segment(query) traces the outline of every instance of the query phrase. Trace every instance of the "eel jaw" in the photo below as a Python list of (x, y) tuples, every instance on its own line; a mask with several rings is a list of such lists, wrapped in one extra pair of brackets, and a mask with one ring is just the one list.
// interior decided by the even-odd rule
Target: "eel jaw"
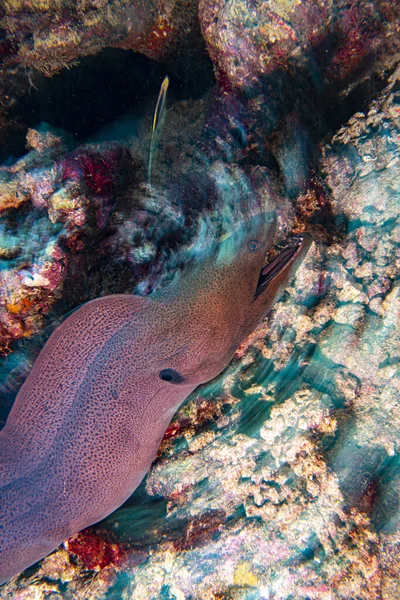
[(254, 297), (254, 300), (267, 289), (270, 283), (289, 263), (293, 263), (299, 259), (301, 255), (305, 254), (311, 243), (311, 237), (307, 234), (303, 234), (292, 238), (290, 242), (277, 257), (268, 264), (261, 270)]

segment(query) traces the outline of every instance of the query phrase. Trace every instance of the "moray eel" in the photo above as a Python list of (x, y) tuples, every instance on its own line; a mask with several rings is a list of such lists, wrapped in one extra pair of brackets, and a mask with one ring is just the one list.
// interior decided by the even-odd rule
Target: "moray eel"
[(266, 253), (272, 242), (274, 227), (258, 217), (253, 217), (242, 232), (222, 241), (214, 253), (176, 275), (168, 285), (150, 296), (112, 295), (88, 302), (73, 313), (52, 334), (37, 359), (29, 376), (20, 390), (5, 426), (0, 433), (0, 583), (5, 581), (47, 555), (68, 537), (109, 515), (128, 499), (149, 469), (170, 420), (181, 404), (196, 387), (214, 378), (228, 365), (236, 349), (260, 322), (280, 295), (307, 251), (311, 241), (308, 236), (296, 237), (271, 264), (263, 268)]

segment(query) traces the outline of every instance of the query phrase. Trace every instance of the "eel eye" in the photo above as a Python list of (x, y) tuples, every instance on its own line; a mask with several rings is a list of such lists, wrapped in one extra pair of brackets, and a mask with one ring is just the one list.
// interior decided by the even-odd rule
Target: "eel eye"
[(176, 384), (182, 383), (184, 381), (184, 377), (178, 372), (173, 369), (168, 368), (160, 371), (159, 375), (161, 380)]
[(260, 245), (260, 243), (258, 240), (254, 239), (248, 243), (248, 250), (251, 252), (253, 252), (259, 249)]

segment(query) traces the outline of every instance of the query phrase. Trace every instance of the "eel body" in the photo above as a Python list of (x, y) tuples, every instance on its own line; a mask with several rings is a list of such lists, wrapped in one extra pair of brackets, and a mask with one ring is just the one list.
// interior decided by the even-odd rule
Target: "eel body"
[(175, 277), (165, 289), (145, 298), (126, 295), (113, 295), (88, 302), (67, 318), (50, 337), (37, 359), (29, 376), (20, 390), (5, 426), (0, 433), (0, 582), (4, 582), (45, 556), (71, 535), (109, 515), (131, 495), (150, 467), (169, 422), (180, 405), (197, 386), (212, 379), (226, 367), (238, 346), (261, 321), (277, 299), (307, 251), (311, 240), (306, 236), (293, 238), (289, 246), (269, 265), (263, 268), (264, 257), (271, 244), (273, 227), (254, 217), (244, 233), (232, 244), (223, 259), (211, 255)]

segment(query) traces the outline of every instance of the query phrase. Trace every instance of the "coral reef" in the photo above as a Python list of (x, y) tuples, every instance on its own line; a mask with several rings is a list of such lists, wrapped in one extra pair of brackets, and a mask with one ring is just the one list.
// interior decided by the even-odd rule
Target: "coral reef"
[[(271, 2), (259, 2), (255, 0), (219, 1), (199, 0), (199, 16), (203, 34), (215, 68), (219, 92), (209, 118), (209, 136), (206, 142), (207, 151), (226, 156), (228, 160), (255, 159), (266, 161), (266, 154), (272, 152), (284, 170), (295, 160), (303, 162), (303, 179), (307, 179), (307, 162), (312, 161), (319, 139), (328, 133), (326, 127), (327, 123), (335, 129), (348, 119), (355, 110), (360, 110), (369, 101), (371, 88), (381, 88), (399, 58), (399, 9), (393, 3), (367, 0), (359, 2), (330, 2), (311, 0), (304, 2), (275, 0)], [(301, 180), (286, 186), (294, 197), (308, 186)]]
[(127, 184), (127, 178), (138, 176), (129, 151), (114, 143), (101, 148), (91, 145), (67, 152), (63, 135), (43, 127), (34, 130), (28, 130), (27, 141), (31, 151), (12, 165), (3, 167), (0, 176), (0, 211), (3, 215), (1, 226), (1, 253), (2, 269), (0, 273), (1, 297), (1, 343), (3, 352), (12, 340), (32, 335), (38, 331), (43, 324), (43, 318), (49, 311), (55, 301), (61, 297), (65, 281), (90, 268), (87, 249), (90, 244), (99, 243), (109, 233), (110, 221), (118, 194)]
[[(201, 221), (215, 233), (234, 211), (237, 195), (221, 194), (217, 184), (226, 178), (239, 190), (245, 176), (256, 196), (271, 197), (278, 213), (277, 242), (293, 231), (311, 230), (315, 244), (295, 279), (264, 323), (236, 353), (236, 358), (222, 376), (194, 393), (169, 426), (148, 478), (126, 505), (100, 525), (83, 532), (0, 590), (2, 598), (69, 599), (130, 598), (201, 599), (394, 599), (399, 597), (400, 547), (399, 370), (400, 153), (399, 71), (394, 71), (399, 51), (398, 4), (385, 1), (335, 2), (259, 2), (255, 0), (199, 0), (200, 24), (215, 70), (219, 89), (196, 100), (175, 101), (168, 114), (151, 189), (144, 180), (153, 104), (135, 125), (135, 135), (128, 137), (124, 117), (113, 130), (104, 129), (97, 142), (76, 148), (65, 133), (43, 127), (28, 131), (29, 153), (0, 170), (0, 209), (3, 215), (0, 260), (2, 350), (9, 354), (2, 368), (2, 390), (14, 394), (28, 368), (22, 343), (48, 323), (43, 314), (56, 317), (90, 297), (117, 291), (150, 292), (196, 256), (196, 248), (208, 242)], [(107, 46), (128, 47), (169, 61), (183, 39), (157, 44), (154, 21), (167, 28), (176, 26), (185, 38), (183, 23), (166, 2), (143, 12), (138, 38), (124, 29), (131, 3), (117, 2), (111, 19), (106, 1), (98, 8), (78, 3), (86, 25), (82, 26), (75, 14), (54, 11), (65, 4), (9, 2), (2, 11), (4, 34), (0, 49), (4, 73), (20, 82), (26, 67), (40, 69), (52, 51), (51, 73), (85, 54)], [(51, 34), (65, 27), (65, 45), (51, 51)], [(181, 17), (193, 19), (195, 3), (187, 3)], [(40, 10), (45, 15), (38, 35), (31, 36)], [(21, 241), (31, 237), (27, 250)], [(4, 128), (17, 127), (7, 120)]]
[(139, 0), (132, 2), (118, 1), (113, 3), (112, 9), (107, 1), (95, 2), (82, 1), (72, 4), (67, 0), (30, 2), (6, 0), (3, 6), (1, 23), (3, 30), (2, 54), (7, 57), (8, 64), (22, 64), (25, 68), (34, 67), (48, 75), (54, 74), (81, 57), (98, 52), (106, 46), (120, 47), (140, 52), (159, 60), (177, 51), (190, 33), (192, 44), (199, 37), (197, 19), (197, 3), (192, 0), (157, 0), (150, 2)]
[[(52, 591), (54, 598), (150, 597), (155, 598), (346, 598), (396, 598), (398, 578), (399, 500), (398, 436), (400, 424), (397, 369), (398, 351), (398, 213), (398, 144), (397, 73), (387, 89), (365, 114), (357, 113), (323, 149), (322, 168), (324, 193), (333, 215), (348, 224), (346, 235), (336, 235), (329, 243), (319, 240), (293, 283), (266, 322), (221, 378), (195, 393), (172, 422), (146, 483), (130, 502), (102, 525), (66, 545), (75, 553), (69, 557), (62, 548), (29, 573), (3, 587), (4, 599)], [(311, 221), (319, 206), (300, 196), (298, 210)]]
[(235, 2), (200, 0), (199, 7), (201, 26), (221, 85), (244, 90), (262, 85), (263, 80), (279, 71), (290, 72), (292, 77), (296, 69), (308, 73), (316, 88), (332, 83), (341, 86), (349, 80), (349, 76), (366, 68), (371, 72), (371, 62), (379, 63), (383, 56), (388, 60), (398, 49), (398, 9), (392, 2), (363, 0), (357, 3), (339, 2), (334, 3), (315, 0), (303, 3), (277, 0), (267, 3), (250, 0), (240, 0)]

